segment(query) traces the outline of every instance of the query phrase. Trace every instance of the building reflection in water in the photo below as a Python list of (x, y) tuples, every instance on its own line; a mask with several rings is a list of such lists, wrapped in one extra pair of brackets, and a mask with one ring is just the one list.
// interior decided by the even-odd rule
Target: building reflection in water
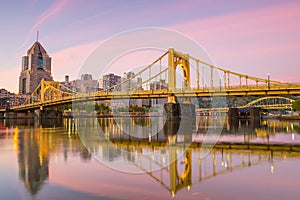
[(39, 133), (37, 128), (34, 132), (29, 131), (19, 135), (18, 138), (18, 152), (19, 174), (19, 178), (23, 181), (26, 189), (34, 196), (40, 189), (49, 176), (49, 144), (45, 135)]
[(51, 156), (58, 156), (59, 154), (63, 154), (66, 162), (69, 154), (73, 155), (77, 153), (82, 160), (91, 160), (91, 155), (87, 149), (82, 145), (73, 121), (69, 120), (43, 120), (45, 121), (37, 120), (19, 120), (11, 120), (5, 121), (6, 126), (14, 129), (14, 146), (18, 156), (19, 174), (19, 178), (24, 182), (24, 186), (32, 196), (35, 196), (46, 182), (49, 176), (49, 163), (51, 159)]

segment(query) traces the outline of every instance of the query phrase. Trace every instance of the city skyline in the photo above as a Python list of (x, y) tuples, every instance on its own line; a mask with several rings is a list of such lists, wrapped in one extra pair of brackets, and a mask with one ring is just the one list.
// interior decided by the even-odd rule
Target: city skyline
[(30, 1), (26, 2), (2, 2), (1, 8), (2, 18), (8, 19), (2, 21), (1, 25), (4, 29), (1, 39), (2, 46), (0, 56), (1, 62), (0, 87), (13, 92), (18, 92), (18, 77), (21, 70), (21, 58), (25, 55), (27, 49), (36, 41), (36, 31), (40, 31), (39, 41), (45, 46), (53, 60), (52, 67), (54, 80), (62, 81), (65, 75), (70, 75), (70, 79), (76, 79), (81, 65), (92, 50), (103, 41), (113, 35), (130, 29), (146, 27), (159, 27), (172, 29), (180, 32), (193, 39), (204, 47), (215, 62), (216, 65), (229, 70), (264, 78), (270, 73), (272, 79), (285, 81), (298, 82), (300, 77), (296, 72), (299, 66), (298, 55), (300, 51), (300, 40), (298, 36), (300, 32), (299, 23), (300, 15), (299, 11), (300, 3), (296, 1), (269, 1), (253, 2), (229, 1), (225, 3), (221, 3), (214, 1), (166, 1), (162, 2), (154, 1), (150, 3), (141, 1), (130, 1), (121, 3), (117, 1), (104, 2), (100, 1), (91, 1), (87, 4), (83, 1), (42, 1)]

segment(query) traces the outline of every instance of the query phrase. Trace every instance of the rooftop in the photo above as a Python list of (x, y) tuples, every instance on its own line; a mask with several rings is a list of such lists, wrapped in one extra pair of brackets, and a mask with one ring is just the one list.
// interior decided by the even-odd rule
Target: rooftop
[(27, 55), (33, 54), (37, 54), (40, 53), (44, 56), (48, 55), (46, 51), (42, 45), (37, 41), (36, 41), (27, 52)]

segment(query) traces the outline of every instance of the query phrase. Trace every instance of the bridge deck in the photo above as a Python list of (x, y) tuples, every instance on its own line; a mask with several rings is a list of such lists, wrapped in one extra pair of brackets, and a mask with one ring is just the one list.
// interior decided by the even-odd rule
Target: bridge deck
[[(299, 84), (272, 87), (268, 89), (264, 86), (247, 86), (237, 87), (215, 88), (204, 88), (196, 89), (185, 91), (181, 90), (171, 91), (178, 97), (234, 97), (257, 96), (267, 96), (269, 95), (286, 96), (300, 95), (300, 88)], [(166, 90), (143, 90), (141, 91), (128, 91), (106, 92), (101, 92), (86, 94), (77, 94), (73, 96), (64, 97), (59, 99), (51, 100), (23, 105), (15, 107), (11, 107), (11, 110), (16, 110), (14, 111), (23, 110), (38, 109), (41, 107), (53, 107), (65, 104), (70, 104), (74, 102), (86, 102), (91, 101), (117, 99), (137, 99), (160, 98), (166, 98), (170, 91)], [(2, 109), (0, 112), (4, 112), (6, 110)]]

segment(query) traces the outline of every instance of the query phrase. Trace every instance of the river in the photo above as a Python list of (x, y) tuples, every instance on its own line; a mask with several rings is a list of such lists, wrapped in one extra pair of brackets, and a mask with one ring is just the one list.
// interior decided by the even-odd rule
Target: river
[(166, 121), (161, 117), (140, 118), (136, 117), (120, 118), (46, 120), (0, 120), (0, 199), (142, 199), (245, 199), (273, 199), (299, 199), (300, 171), (300, 121), (263, 120), (258, 122), (254, 122), (245, 120), (233, 125), (221, 117), (208, 117), (202, 116), (195, 119), (182, 119), (178, 121)]

